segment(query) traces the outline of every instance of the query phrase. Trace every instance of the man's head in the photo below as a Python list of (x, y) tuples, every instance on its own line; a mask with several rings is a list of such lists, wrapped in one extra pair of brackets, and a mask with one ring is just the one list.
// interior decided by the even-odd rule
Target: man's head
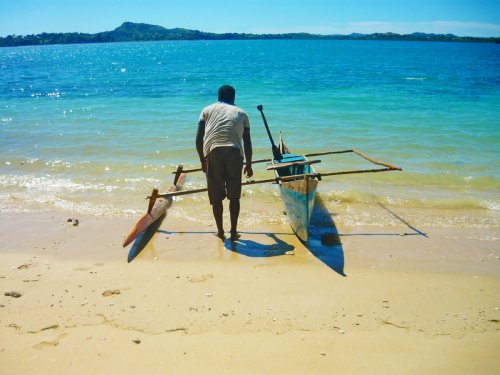
[(225, 103), (230, 104), (234, 104), (235, 98), (235, 94), (236, 94), (235, 90), (232, 86), (228, 85), (224, 85), (219, 88), (218, 93), (218, 100)]

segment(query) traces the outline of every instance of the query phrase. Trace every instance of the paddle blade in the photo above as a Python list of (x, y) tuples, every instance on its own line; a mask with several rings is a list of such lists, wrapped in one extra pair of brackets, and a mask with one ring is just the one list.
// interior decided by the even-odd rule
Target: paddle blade
[(274, 145), (272, 147), (272, 151), (274, 160), (280, 161), (284, 158), (283, 157), (278, 148)]

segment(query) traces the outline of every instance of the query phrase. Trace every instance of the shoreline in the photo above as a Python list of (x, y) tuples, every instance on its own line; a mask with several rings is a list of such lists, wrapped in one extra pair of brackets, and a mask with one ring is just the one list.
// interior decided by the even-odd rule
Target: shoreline
[[(126, 374), (146, 369), (150, 373), (173, 371), (184, 373), (330, 373), (335, 370), (347, 373), (419, 373), (423, 371), (460, 374), (498, 372), (500, 365), (496, 355), (500, 315), (498, 299), (500, 288), (498, 241), (470, 239), (478, 229), (498, 235), (498, 228), (418, 228), (427, 238), (401, 226), (386, 227), (378, 226), (350, 227), (342, 222), (337, 224), (339, 245), (335, 237), (326, 247), (317, 241), (307, 246), (298, 241), (287, 224), (241, 224), (242, 239), (235, 249), (213, 236), (213, 223), (195, 226), (191, 222), (169, 214), (152, 241), (132, 263), (127, 264), (126, 257), (130, 247), (123, 249), (120, 242), (135, 220), (130, 218), (78, 216), (79, 225), (75, 227), (66, 222), (68, 215), (61, 212), (28, 214), (0, 214), (2, 241), (0, 256), (0, 364), (0, 371), (5, 374), (52, 373), (79, 373), (112, 367)], [(19, 291), (21, 298), (5, 297), (6, 291)]]

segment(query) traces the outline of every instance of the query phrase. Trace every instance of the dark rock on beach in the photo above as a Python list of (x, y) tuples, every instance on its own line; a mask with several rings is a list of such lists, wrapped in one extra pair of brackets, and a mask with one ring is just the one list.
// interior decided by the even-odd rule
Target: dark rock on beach
[(15, 298), (19, 298), (23, 295), (22, 294), (16, 291), (8, 291), (10, 292), (5, 292), (4, 295), (7, 296), (13, 297)]

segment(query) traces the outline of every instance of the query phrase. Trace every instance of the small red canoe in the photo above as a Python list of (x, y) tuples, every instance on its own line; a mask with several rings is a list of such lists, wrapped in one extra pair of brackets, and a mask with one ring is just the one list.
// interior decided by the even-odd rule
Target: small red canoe
[[(133, 241), (152, 224), (166, 213), (167, 209), (171, 206), (173, 198), (171, 197), (162, 198), (156, 199), (153, 206), (147, 211), (150, 211), (142, 216), (142, 217), (133, 227), (126, 238), (123, 243), (123, 247), (125, 247)], [(168, 192), (174, 192), (180, 190), (184, 182), (185, 174), (180, 174), (173, 185), (168, 189)], [(155, 190), (153, 194), (155, 197)]]

